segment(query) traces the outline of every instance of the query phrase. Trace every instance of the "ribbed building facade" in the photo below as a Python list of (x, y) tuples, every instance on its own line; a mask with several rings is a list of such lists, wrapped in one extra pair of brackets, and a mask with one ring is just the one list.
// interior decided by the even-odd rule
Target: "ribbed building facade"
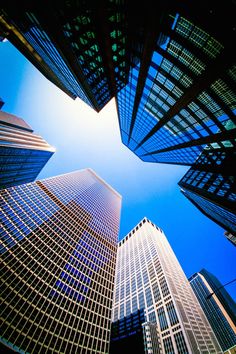
[[(226, 140), (234, 142), (236, 133), (235, 105), (236, 99), (235, 82), (236, 78), (235, 63), (235, 55), (231, 55), (235, 41), (234, 22), (235, 4), (231, 0), (223, 7), (212, 1), (188, 2), (175, 2), (161, 4), (161, 19), (150, 17), (150, 32), (143, 47), (146, 50), (138, 65), (130, 71), (128, 84), (117, 95), (117, 102), (122, 142), (144, 161), (186, 165), (192, 165), (206, 144), (218, 143), (223, 148)], [(227, 18), (227, 26), (218, 26), (222, 18)]]
[(192, 275), (189, 279), (190, 284), (211, 326), (224, 352), (235, 346), (236, 351), (236, 304), (223, 286), (216, 277), (209, 272), (204, 269), (199, 272)]
[(130, 66), (135, 65), (142, 41), (143, 17), (134, 15), (134, 9), (125, 1), (61, 1), (56, 4), (52, 1), (46, 1), (34, 2), (25, 0), (18, 3), (5, 0), (0, 12), (0, 32), (19, 50), (39, 69), (42, 74), (67, 94), (74, 99), (78, 97), (95, 110), (100, 111), (113, 96), (127, 83)]
[[(122, 142), (144, 161), (188, 165), (192, 164), (206, 145), (216, 143), (223, 147), (226, 140), (234, 141), (236, 131), (235, 104), (236, 100), (235, 85), (236, 76), (234, 47), (235, 39), (235, 4), (233, 0), (229, 0), (224, 7), (212, 0), (208, 1), (201, 0), (196, 3), (187, 1), (157, 1), (148, 0), (144, 7), (142, 3), (133, 4), (126, 0), (116, 1), (61, 1), (56, 5), (50, 1), (34, 2), (25, 0), (13, 5), (11, 1), (4, 1), (0, 14), (0, 31), (51, 81), (73, 98), (79, 97), (96, 111), (100, 111), (112, 97), (116, 98)], [(224, 26), (218, 26), (222, 18), (228, 18)]]
[(222, 353), (218, 343), (210, 326), (179, 263), (162, 230), (145, 217), (118, 245), (115, 287), (113, 304), (111, 348), (111, 353), (119, 353), (116, 349), (118, 345), (121, 353), (127, 343), (132, 342), (132, 338), (139, 337), (143, 338), (142, 346), (137, 353), (187, 354), (206, 353)]
[(0, 111), (0, 189), (2, 189), (34, 181), (45, 165), (52, 156), (56, 149), (50, 145), (40, 136), (34, 133), (32, 129), (24, 120), (20, 118), (2, 111)]
[(1, 344), (13, 348), (16, 352), (33, 353), (107, 353), (109, 348), (112, 304), (121, 200), (121, 196), (90, 169), (86, 169), (6, 189), (1, 191), (1, 214), (2, 222), (1, 239), (2, 243), (1, 250), (2, 273), (1, 308)]
[(230, 236), (227, 238), (235, 245), (236, 229), (236, 176), (235, 172), (236, 160), (236, 139), (233, 145), (228, 141), (225, 142), (225, 147), (220, 149), (217, 145), (215, 148), (206, 147), (195, 162), (178, 183), (183, 194), (205, 215), (220, 226), (225, 229)]

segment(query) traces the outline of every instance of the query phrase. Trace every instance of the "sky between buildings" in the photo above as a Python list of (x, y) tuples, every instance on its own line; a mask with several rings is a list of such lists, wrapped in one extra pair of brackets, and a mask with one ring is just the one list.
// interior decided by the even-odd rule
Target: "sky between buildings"
[[(170, 243), (187, 277), (198, 271), (204, 267), (215, 275), (224, 284), (236, 278), (236, 249), (224, 236), (224, 230), (202, 214), (182, 195), (177, 184), (189, 167), (164, 164), (158, 164), (143, 162), (126, 147), (121, 142), (118, 120), (114, 99), (98, 114), (79, 99), (73, 100), (51, 83), (8, 42), (2, 42), (0, 46), (0, 96), (5, 103), (2, 110), (22, 118), (41, 136), (56, 148), (56, 152), (37, 178), (42, 179), (89, 167), (122, 195), (122, 207), (119, 239), (121, 239), (145, 216), (157, 225), (162, 228)], [(225, 287), (234, 299), (236, 299), (236, 281)]]

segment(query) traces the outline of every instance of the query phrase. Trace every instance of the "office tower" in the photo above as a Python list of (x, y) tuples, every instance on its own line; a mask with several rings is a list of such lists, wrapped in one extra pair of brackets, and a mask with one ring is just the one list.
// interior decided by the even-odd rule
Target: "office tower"
[[(191, 165), (196, 159), (206, 144), (218, 143), (222, 145), (225, 140), (234, 140), (236, 131), (235, 106), (235, 56), (234, 52), (235, 30), (235, 2), (230, 0), (224, 6), (212, 0), (195, 2), (183, 1), (147, 1), (144, 6), (139, 2), (134, 5), (127, 0), (117, 1), (61, 1), (56, 5), (51, 1), (34, 2), (27, 0), (16, 3), (9, 0), (4, 2), (0, 15), (0, 31), (51, 81), (73, 98), (79, 97), (96, 111), (100, 111), (112, 97), (116, 98), (122, 142), (144, 161)], [(227, 18), (227, 23), (219, 27), (222, 18)]]
[(121, 199), (120, 195), (89, 168), (7, 189), (1, 191), (3, 219), (2, 275), (2, 292), (3, 303), (1, 307), (3, 322), (1, 330), (3, 343), (17, 351), (32, 353), (107, 353), (109, 344), (114, 281)]
[(116, 272), (112, 319), (111, 353), (121, 353), (128, 344), (137, 343), (137, 339), (143, 338), (140, 348), (135, 350), (135, 353), (180, 353), (190, 354), (205, 353), (222, 353), (214, 334), (199, 304), (181, 267), (162, 230), (145, 217), (118, 245)]
[[(137, 54), (140, 49), (140, 38), (142, 34), (142, 22), (143, 16), (139, 15), (140, 20), (130, 14), (134, 12), (130, 5), (123, 1), (60, 1), (55, 5), (54, 1), (46, 1), (35, 2), (24, 0), (19, 3), (5, 0), (0, 14), (0, 29), (14, 46), (53, 83), (74, 99), (78, 97), (97, 111), (101, 110), (111, 98), (115, 96), (118, 90), (126, 84), (128, 77), (129, 67), (136, 64), (136, 56), (131, 54), (135, 50)], [(137, 25), (139, 42), (135, 39)]]
[(231, 242), (234, 244), (233, 238), (236, 234), (236, 179), (235, 174), (236, 158), (235, 140), (234, 145), (227, 141), (226, 140), (224, 149), (217, 146), (214, 148), (205, 148), (196, 161), (179, 182), (179, 185), (183, 194), (205, 215), (222, 227), (231, 235)]
[(42, 169), (56, 150), (51, 146), (40, 136), (34, 133), (32, 129), (24, 120), (20, 118), (2, 111), (0, 111), (0, 139), (1, 137), (0, 146), (0, 189), (6, 188), (17, 185), (34, 181)]
[[(192, 165), (206, 144), (218, 143), (221, 147), (226, 140), (233, 142), (236, 136), (235, 101), (236, 103), (235, 84), (236, 73), (235, 68), (235, 54), (232, 55), (235, 41), (235, 3), (228, 1), (224, 6), (220, 3), (210, 1), (190, 2), (182, 2), (166, 3), (172, 5), (163, 9), (159, 31), (154, 39), (151, 35), (145, 39), (149, 46), (144, 56), (140, 58), (140, 63), (130, 71), (128, 84), (117, 94), (117, 102), (122, 142), (144, 161), (186, 165)], [(220, 26), (222, 18), (227, 18), (226, 26)]]
[(192, 275), (189, 279), (190, 284), (210, 324), (221, 347), (223, 351), (235, 346), (236, 351), (236, 304), (223, 286), (215, 276), (203, 268), (201, 271)]

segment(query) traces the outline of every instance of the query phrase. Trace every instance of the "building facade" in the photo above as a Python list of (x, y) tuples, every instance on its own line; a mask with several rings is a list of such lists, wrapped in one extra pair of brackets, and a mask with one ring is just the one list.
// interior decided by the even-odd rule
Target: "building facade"
[(204, 269), (203, 268), (200, 272), (196, 273), (189, 278), (189, 282), (216, 336), (221, 347), (224, 352), (235, 346), (236, 350), (236, 304), (228, 293), (223, 287), (219, 280), (209, 272)]
[(233, 145), (226, 141), (224, 149), (217, 146), (214, 148), (206, 147), (192, 166), (178, 183), (182, 192), (201, 212), (226, 230), (229, 235), (228, 239), (235, 245), (236, 229), (236, 179), (235, 175), (236, 155), (236, 140)]
[(115, 287), (113, 303), (111, 349), (111, 353), (117, 353), (116, 349), (118, 345), (121, 353), (127, 343), (135, 341), (135, 337), (142, 337), (142, 345), (137, 353), (167, 354), (182, 353), (189, 353), (193, 354), (202, 353), (222, 353), (218, 343), (210, 326), (197, 300), (179, 263), (162, 230), (145, 217), (118, 245)]
[(32, 129), (24, 120), (20, 118), (2, 111), (0, 111), (0, 189), (2, 189), (17, 185), (34, 181), (42, 169), (55, 152), (55, 148), (50, 145), (40, 136), (34, 133)]
[(109, 347), (112, 304), (121, 202), (121, 196), (90, 169), (86, 169), (6, 189), (1, 191), (2, 229), (1, 233), (2, 289), (1, 294), (2, 298), (1, 313), (3, 320), (1, 327), (1, 343), (19, 352), (30, 353), (107, 353)]
[[(61, 1), (56, 8), (52, 1), (33, 2), (25, 0), (12, 6), (12, 1), (4, 1), (0, 15), (0, 31), (51, 81), (73, 98), (79, 97), (96, 111), (100, 111), (112, 97), (116, 98), (122, 142), (144, 161), (191, 165), (196, 159), (206, 144), (217, 143), (222, 144), (226, 140), (234, 140), (236, 131), (235, 104), (236, 100), (235, 85), (236, 76), (234, 47), (235, 37), (235, 2), (231, 0), (223, 7), (212, 0), (208, 1), (201, 0), (197, 3), (186, 1), (158, 1), (148, 0), (145, 6), (141, 3), (133, 4), (126, 0), (118, 1)], [(227, 18), (226, 26), (218, 26), (222, 18)], [(227, 122), (231, 128), (226, 128)]]
[[(231, 56), (235, 41), (234, 22), (235, 4), (231, 0), (223, 7), (212, 1), (202, 2), (166, 2), (166, 6), (161, 7), (162, 17), (160, 22), (154, 20), (154, 28), (159, 27), (157, 33), (153, 30), (145, 40), (149, 50), (141, 57), (138, 65), (130, 71), (128, 83), (117, 95), (117, 102), (122, 142), (144, 161), (186, 165), (192, 165), (200, 153), (207, 144), (219, 143), (223, 147), (226, 140), (234, 141), (236, 134), (235, 104), (236, 100), (235, 82), (236, 78), (235, 63), (235, 55)], [(222, 18), (227, 18), (227, 27), (218, 26)]]
[[(0, 13), (0, 30), (11, 43), (26, 56), (28, 60), (40, 70), (43, 75), (74, 99), (78, 97), (95, 110), (100, 111), (106, 104), (127, 83), (129, 67), (135, 65), (137, 60), (136, 55), (140, 50), (143, 27), (143, 15), (131, 16), (134, 12), (132, 6), (124, 1), (60, 1), (55, 7), (55, 2), (49, 1), (32, 2), (28, 0), (24, 0), (19, 3), (5, 1)], [(136, 54), (131, 55), (135, 50)]]

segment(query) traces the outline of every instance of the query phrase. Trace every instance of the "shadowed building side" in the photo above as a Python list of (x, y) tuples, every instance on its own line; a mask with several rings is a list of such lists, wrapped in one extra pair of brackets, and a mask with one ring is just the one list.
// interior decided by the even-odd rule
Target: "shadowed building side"
[(6, 188), (34, 181), (45, 165), (55, 152), (55, 148), (50, 145), (40, 136), (34, 133), (32, 129), (24, 120), (20, 118), (2, 111), (0, 111), (0, 189)]
[(0, 30), (19, 51), (39, 69), (41, 73), (58, 87), (74, 99), (78, 97), (94, 109), (99, 112), (117, 93), (127, 83), (130, 67), (136, 65), (139, 53), (142, 47), (142, 35), (147, 19), (143, 14), (141, 7), (135, 10), (127, 1), (58, 1), (56, 6), (54, 1), (46, 1), (34, 2), (26, 0), (16, 3), (10, 0), (3, 2), (2, 9), (0, 13)]
[(222, 227), (231, 235), (230, 239), (233, 245), (236, 234), (236, 180), (235, 176), (236, 154), (236, 141), (224, 141), (224, 148), (220, 148), (218, 144), (205, 148), (196, 161), (179, 182), (179, 185), (183, 194), (205, 215)]
[[(206, 145), (217, 143), (223, 148), (225, 140), (234, 140), (236, 135), (235, 103), (236, 99), (235, 88), (236, 72), (234, 48), (235, 36), (235, 22), (233, 14), (235, 10), (235, 5), (233, 1), (229, 1), (224, 7), (212, 1), (204, 2), (195, 3), (166, 2), (166, 6), (160, 2), (160, 11), (162, 15), (154, 23), (154, 28), (159, 31), (152, 31), (152, 35), (145, 37), (146, 45), (149, 49), (145, 56), (141, 56), (139, 64), (130, 71), (128, 84), (117, 94), (117, 102), (122, 142), (144, 161), (172, 164), (192, 165), (200, 153)], [(227, 26), (218, 26), (223, 17), (227, 19)], [(150, 19), (150, 29), (153, 24)]]
[(196, 273), (189, 278), (189, 282), (210, 324), (224, 352), (228, 350), (234, 346), (236, 350), (236, 305), (234, 301), (223, 286), (215, 276), (203, 268), (200, 272)]

